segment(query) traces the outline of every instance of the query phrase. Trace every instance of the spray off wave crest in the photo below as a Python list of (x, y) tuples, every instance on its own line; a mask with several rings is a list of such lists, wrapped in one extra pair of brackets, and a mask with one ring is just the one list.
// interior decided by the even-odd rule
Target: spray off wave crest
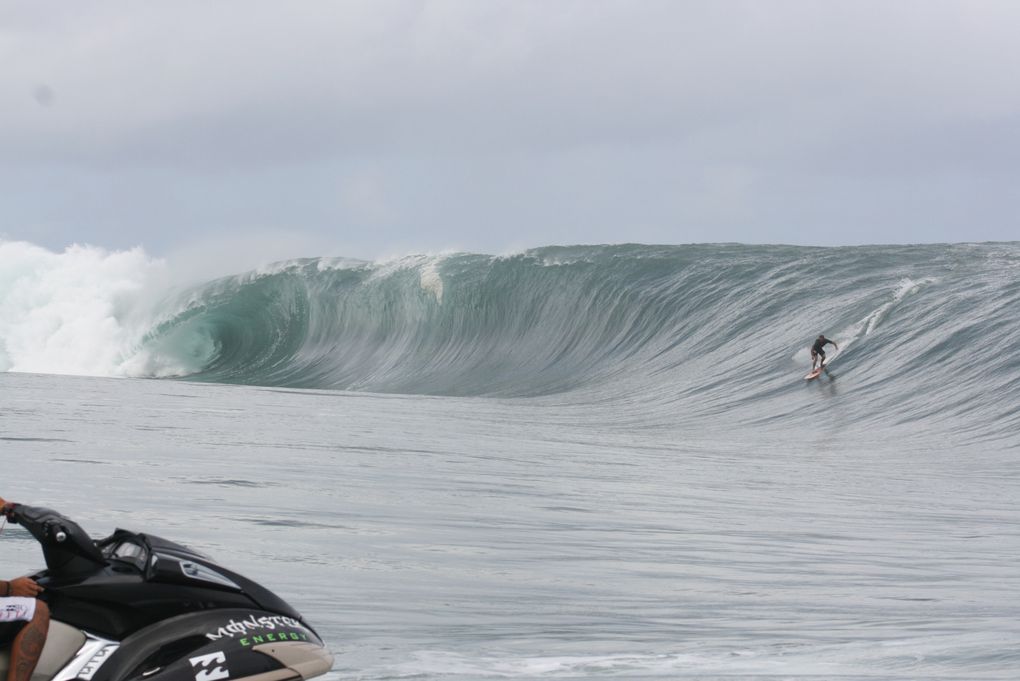
[(113, 252), (98, 248), (75, 245), (58, 254), (28, 243), (0, 241), (0, 370), (9, 371), (110, 376), (128, 375), (125, 360), (149, 330), (151, 305), (163, 295), (167, 281), (165, 263), (147, 257), (141, 249)]
[(867, 391), (868, 415), (872, 422), (961, 417), (984, 408), (1003, 427), (1019, 425), (1008, 405), (1020, 402), (1020, 352), (1013, 341), (1020, 329), (1020, 244), (890, 247), (816, 248), (736, 245), (547, 247), (501, 257), (471, 254), (406, 257), (378, 263), (322, 258), (290, 261), (188, 287), (170, 287), (167, 266), (140, 251), (112, 252), (78, 246), (58, 255), (27, 244), (4, 243), (0, 281), (0, 365), (4, 370), (141, 377), (177, 377), (223, 383), (455, 396), (538, 397), (613, 405), (615, 412), (639, 414), (650, 404), (689, 417), (718, 415), (764, 423), (792, 412), (788, 399), (809, 360), (807, 346), (822, 331), (840, 343), (832, 372), (850, 372), (857, 387)]

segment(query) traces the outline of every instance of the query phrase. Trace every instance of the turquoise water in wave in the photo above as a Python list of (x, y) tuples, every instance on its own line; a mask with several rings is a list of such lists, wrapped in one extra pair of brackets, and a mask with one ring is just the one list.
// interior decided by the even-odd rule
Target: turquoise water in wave
[[(338, 655), (331, 679), (683, 678), (696, 679), (1013, 679), (1020, 664), (1019, 508), (1020, 398), (1020, 244), (823, 249), (739, 246), (546, 248), (511, 256), (447, 255), (371, 263), (320, 259), (278, 264), (235, 277), (177, 283), (165, 266), (140, 254), (80, 249), (56, 255), (24, 244), (0, 243), (0, 455), (3, 496), (61, 508), (96, 536), (120, 527), (146, 530), (184, 542), (267, 584), (303, 611)], [(27, 571), (42, 562), (39, 551), (17, 527), (2, 532), (6, 572)], [(807, 344), (821, 331), (840, 342), (829, 375), (807, 383)]]

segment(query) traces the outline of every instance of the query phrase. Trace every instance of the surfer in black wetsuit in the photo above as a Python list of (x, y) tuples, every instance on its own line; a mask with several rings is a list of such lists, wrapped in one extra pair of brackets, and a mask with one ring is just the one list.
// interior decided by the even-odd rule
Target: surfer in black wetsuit
[(813, 372), (820, 357), (820, 365), (824, 368), (826, 356), (823, 348), (827, 344), (832, 344), (838, 351), (838, 345), (835, 341), (828, 339), (822, 333), (814, 342), (811, 349), (812, 363), (812, 370)]

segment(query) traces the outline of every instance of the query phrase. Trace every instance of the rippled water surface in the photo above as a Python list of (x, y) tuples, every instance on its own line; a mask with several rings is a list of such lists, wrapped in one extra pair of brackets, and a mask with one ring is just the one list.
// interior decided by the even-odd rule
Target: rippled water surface
[[(782, 401), (812, 417), (796, 427), (777, 419), (670, 416), (661, 403), (654, 419), (642, 422), (640, 404), (573, 395), (570, 400), (428, 397), (232, 386), (167, 381), (0, 374), (0, 496), (59, 508), (98, 537), (118, 526), (152, 532), (193, 546), (272, 588), (304, 613), (338, 656), (330, 679), (677, 678), (704, 679), (1016, 679), (1020, 663), (1020, 516), (1016, 437), (954, 437), (916, 422), (863, 424), (839, 417), (850, 401), (866, 400), (866, 382), (845, 371), (836, 382), (808, 384), (794, 370)], [(6, 573), (40, 565), (41, 553), (19, 528), (8, 526), (0, 537)]]

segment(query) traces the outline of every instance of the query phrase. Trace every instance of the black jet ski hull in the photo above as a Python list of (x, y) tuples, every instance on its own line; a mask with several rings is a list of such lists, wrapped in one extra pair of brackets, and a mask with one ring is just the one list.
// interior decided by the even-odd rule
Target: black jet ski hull
[[(135, 679), (142, 681), (300, 681), (328, 672), (334, 659), (315, 633), (296, 620), (266, 612), (239, 610), (191, 614), (165, 621), (141, 631), (120, 642), (100, 637), (55, 620), (51, 624), (45, 648), (31, 681), (128, 681)], [(0, 679), (6, 675), (9, 662), (8, 651), (0, 653)]]

